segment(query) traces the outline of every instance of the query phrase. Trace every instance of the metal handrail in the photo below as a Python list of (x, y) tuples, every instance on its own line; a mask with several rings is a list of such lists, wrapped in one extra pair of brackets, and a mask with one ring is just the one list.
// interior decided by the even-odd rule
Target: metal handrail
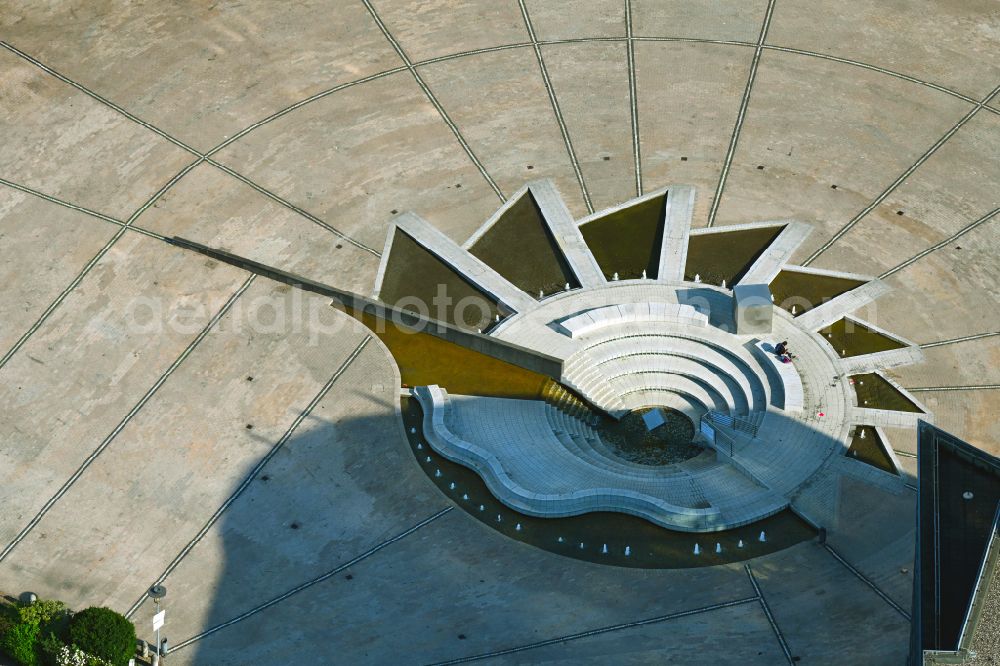
[(728, 415), (712, 410), (705, 413), (709, 421), (721, 425), (723, 425), (750, 435), (752, 437), (756, 437), (758, 432), (758, 426), (752, 422), (739, 416)]

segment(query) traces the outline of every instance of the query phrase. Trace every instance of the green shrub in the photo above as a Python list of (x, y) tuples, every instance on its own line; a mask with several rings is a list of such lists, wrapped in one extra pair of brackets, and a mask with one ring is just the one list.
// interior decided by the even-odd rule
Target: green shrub
[(59, 662), (58, 659), (60, 651), (64, 648), (65, 643), (51, 631), (47, 631), (43, 635), (37, 642), (37, 652), (40, 658), (40, 662), (46, 666), (58, 666)]
[(0, 640), (0, 648), (17, 662), (25, 666), (34, 666), (38, 663), (36, 649), (36, 644), (39, 632), (38, 625), (30, 622), (18, 622), (9, 628)]
[(16, 612), (12, 607), (8, 607), (0, 607), (0, 640), (6, 632), (18, 622)]
[(51, 623), (57, 623), (68, 616), (68, 612), (64, 603), (60, 601), (52, 600), (37, 600), (33, 603), (24, 605), (18, 607), (18, 615), (22, 623), (29, 623), (37, 625), (41, 629), (47, 629)]
[(135, 653), (136, 639), (134, 625), (122, 615), (108, 608), (90, 607), (72, 616), (69, 627), (70, 642), (89, 654), (108, 661), (114, 666), (124, 666)]

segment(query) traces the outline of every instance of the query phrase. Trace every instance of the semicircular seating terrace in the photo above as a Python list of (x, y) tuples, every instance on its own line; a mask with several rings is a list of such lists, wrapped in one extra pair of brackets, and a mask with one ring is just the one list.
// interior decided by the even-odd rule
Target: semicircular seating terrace
[(746, 415), (764, 410), (771, 395), (783, 395), (783, 391), (761, 360), (744, 348), (725, 345), (721, 336), (714, 336), (709, 328), (701, 330), (698, 335), (660, 323), (649, 326), (640, 334), (631, 326), (620, 324), (606, 327), (599, 338), (581, 340), (587, 345), (566, 360), (563, 380), (609, 413), (618, 414), (631, 408), (625, 404), (625, 396), (641, 391), (673, 391), (695, 399), (706, 409)]

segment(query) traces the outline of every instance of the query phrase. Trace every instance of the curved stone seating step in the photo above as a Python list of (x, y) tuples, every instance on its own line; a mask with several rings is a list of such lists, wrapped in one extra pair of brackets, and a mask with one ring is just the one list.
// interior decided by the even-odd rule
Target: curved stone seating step
[(554, 434), (567, 448), (592, 464), (607, 469), (620, 470), (620, 461), (614, 460), (609, 456), (596, 455), (589, 445), (585, 443), (586, 437), (565, 421), (570, 417), (550, 407), (546, 414)]
[(778, 377), (783, 390), (779, 405), (787, 411), (802, 411), (804, 404), (804, 394), (801, 378), (793, 362), (785, 363), (778, 359), (770, 349), (770, 344), (758, 340), (752, 346), (759, 360), (773, 375)]
[(657, 302), (642, 302), (603, 306), (590, 309), (561, 320), (558, 325), (569, 337), (576, 339), (591, 335), (605, 327), (633, 324), (648, 324), (652, 322), (660, 322), (703, 327), (708, 326), (709, 316), (691, 305)]
[(689, 396), (672, 391), (659, 391), (648, 389), (623, 396), (623, 402), (630, 411), (653, 406), (669, 408), (680, 412), (686, 416), (697, 428), (703, 414), (709, 411), (708, 407)]
[(624, 387), (636, 388), (643, 384), (664, 385), (669, 379), (668, 375), (682, 375), (706, 385), (716, 395), (722, 397), (730, 412), (747, 413), (749, 409), (747, 397), (736, 382), (709, 365), (686, 357), (637, 355), (617, 358), (602, 364), (601, 369), (612, 381)]
[(563, 381), (572, 386), (595, 405), (617, 416), (628, 409), (623, 396), (634, 391), (652, 387), (663, 388), (672, 385), (697, 397), (700, 404), (728, 412), (747, 413), (749, 409), (748, 399), (737, 382), (728, 376), (721, 376), (718, 370), (686, 357), (653, 357), (638, 355), (617, 360), (611, 359), (598, 367), (588, 365), (585, 360), (575, 365), (569, 365), (563, 376)]
[(724, 396), (697, 379), (683, 375), (663, 373), (651, 373), (647, 374), (633, 374), (611, 379), (611, 385), (623, 401), (628, 404), (627, 396), (644, 391), (671, 391), (692, 397), (709, 409), (713, 409), (727, 414), (731, 411)]
[(649, 332), (641, 334), (621, 335), (619, 331), (589, 343), (585, 349), (569, 357), (564, 368), (564, 372), (578, 371), (588, 365), (602, 366), (613, 358), (635, 355), (680, 355), (710, 364), (726, 374), (739, 384), (753, 409), (763, 410), (769, 402), (772, 379), (767, 374), (753, 354), (739, 347), (729, 349), (720, 341), (711, 340), (714, 329), (706, 329), (698, 333), (705, 339), (688, 337), (685, 332)]
[(568, 371), (564, 368), (561, 381), (574, 389), (582, 396), (600, 409), (617, 417), (624, 415), (627, 411), (618, 395), (611, 388), (609, 379), (598, 367), (579, 365)]
[[(598, 434), (587, 426), (581, 423), (582, 428), (575, 428), (575, 432), (570, 432), (574, 427), (565, 423), (564, 419), (573, 419), (563, 413), (553, 414), (554, 408), (549, 407), (545, 413), (555, 434), (567, 447), (577, 453), (588, 462), (603, 468), (644, 477), (686, 476), (690, 474), (687, 470), (672, 466), (653, 467), (632, 462), (617, 456), (612, 449), (605, 444)], [(591, 431), (584, 433), (583, 428)]]
[[(425, 410), (424, 434), (429, 444), (443, 456), (476, 470), (493, 494), (507, 505), (526, 514), (547, 517), (575, 515), (593, 511), (616, 511), (636, 515), (669, 528), (687, 531), (712, 531), (730, 528), (755, 519), (754, 512), (762, 516), (780, 509), (772, 495), (725, 464), (703, 456), (669, 475), (640, 475), (633, 469), (619, 471), (602, 468), (582, 459), (554, 434), (546, 413), (547, 405), (540, 401), (453, 396), (436, 386), (415, 388), (415, 394)], [(700, 470), (694, 475), (688, 469)]]

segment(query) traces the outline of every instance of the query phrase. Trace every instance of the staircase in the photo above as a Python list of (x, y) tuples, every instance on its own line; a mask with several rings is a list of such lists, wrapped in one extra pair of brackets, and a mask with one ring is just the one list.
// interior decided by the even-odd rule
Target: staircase
[(542, 398), (546, 403), (572, 417), (592, 426), (597, 424), (600, 418), (588, 405), (556, 381), (548, 380), (542, 390)]

